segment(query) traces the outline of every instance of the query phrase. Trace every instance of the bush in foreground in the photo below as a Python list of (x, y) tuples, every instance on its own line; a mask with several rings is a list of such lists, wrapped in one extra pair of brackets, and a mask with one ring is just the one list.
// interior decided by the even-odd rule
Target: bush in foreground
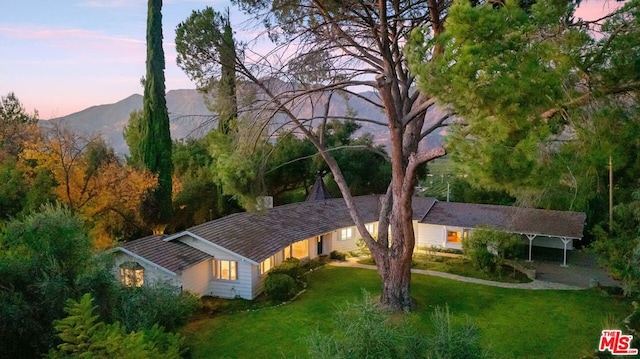
[(455, 327), (451, 322), (448, 309), (436, 308), (431, 317), (435, 328), (435, 333), (431, 336), (426, 336), (415, 329), (402, 317), (398, 318), (377, 305), (365, 291), (363, 301), (350, 303), (340, 310), (336, 318), (336, 333), (332, 335), (323, 334), (317, 329), (307, 337), (308, 351), (310, 357), (322, 359), (327, 358), (398, 358), (479, 359), (490, 358), (489, 353), (481, 348), (479, 342), (479, 329), (469, 322)]
[(120, 322), (128, 331), (139, 330), (152, 327), (157, 324), (169, 331), (175, 331), (185, 324), (202, 304), (198, 297), (189, 293), (181, 292), (169, 284), (158, 283), (157, 285), (136, 288), (122, 287), (116, 295), (116, 304), (112, 311), (111, 320)]
[(64, 358), (155, 358), (178, 359), (182, 357), (183, 338), (179, 334), (167, 333), (157, 325), (140, 331), (128, 331), (118, 322), (109, 325), (99, 321), (99, 315), (95, 314), (96, 308), (93, 304), (93, 299), (90, 294), (86, 294), (78, 301), (68, 300), (65, 309), (68, 316), (55, 322), (55, 328), (59, 338), (63, 341), (56, 348), (49, 351), (47, 358), (51, 359)]

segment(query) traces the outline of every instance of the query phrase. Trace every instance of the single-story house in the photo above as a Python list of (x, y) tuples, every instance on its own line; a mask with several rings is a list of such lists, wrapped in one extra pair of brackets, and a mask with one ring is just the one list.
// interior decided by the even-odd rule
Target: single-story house
[[(358, 249), (357, 241), (360, 237), (342, 198), (331, 199), (319, 192), (313, 192), (308, 201), (280, 206), (256, 212), (237, 213), (192, 227), (184, 231), (170, 235), (153, 235), (125, 243), (111, 250), (114, 255), (114, 274), (123, 284), (133, 286), (147, 285), (159, 281), (169, 282), (182, 289), (196, 294), (220, 297), (253, 299), (262, 292), (265, 275), (274, 266), (291, 257), (306, 260), (337, 250), (350, 251)], [(416, 248), (434, 246), (449, 248), (461, 248), (461, 243), (474, 228), (487, 225), (506, 231), (521, 234), (529, 239), (529, 244), (564, 248), (565, 252), (573, 248), (573, 239), (581, 239), (585, 218), (584, 213), (556, 211), (460, 203), (440, 202), (433, 198), (415, 197), (413, 201), (413, 215), (416, 238)], [(379, 210), (379, 195), (355, 197), (356, 203), (369, 231), (377, 232), (377, 214)]]

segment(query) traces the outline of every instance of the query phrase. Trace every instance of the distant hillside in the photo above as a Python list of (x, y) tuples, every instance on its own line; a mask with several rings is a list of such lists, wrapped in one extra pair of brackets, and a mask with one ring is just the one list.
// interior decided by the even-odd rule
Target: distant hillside
[[(131, 112), (142, 109), (143, 95), (135, 94), (113, 104), (93, 106), (79, 112), (55, 119), (64, 123), (77, 130), (93, 134), (101, 134), (107, 142), (117, 153), (128, 154), (129, 150), (123, 138), (123, 128), (128, 123)], [(169, 113), (172, 138), (177, 139), (182, 139), (204, 132), (198, 130), (213, 116), (206, 107), (202, 95), (195, 90), (172, 90), (167, 93), (166, 99)]]
[[(134, 94), (116, 103), (94, 106), (73, 114), (55, 119), (68, 125), (73, 129), (92, 134), (101, 134), (107, 142), (119, 154), (128, 154), (129, 150), (123, 138), (123, 128), (128, 122), (131, 112), (142, 109), (143, 95)], [(170, 117), (171, 134), (173, 139), (182, 139), (201, 136), (213, 127), (211, 121), (212, 115), (207, 108), (203, 96), (198, 91), (189, 89), (182, 90), (172, 90), (167, 93), (167, 105)], [(349, 110), (354, 111), (360, 117), (382, 122), (386, 122), (384, 114), (365, 100), (357, 98), (346, 99), (340, 96), (332, 96), (331, 115), (338, 116), (345, 115)], [(388, 135), (386, 127), (363, 122), (361, 132), (369, 132), (375, 136), (376, 143), (385, 145), (388, 141)], [(429, 145), (435, 145), (441, 141), (440, 134), (428, 139)], [(370, 99), (374, 99), (376, 95), (370, 91), (360, 94)], [(310, 110), (308, 114), (304, 109), (300, 112), (306, 116), (311, 115)]]

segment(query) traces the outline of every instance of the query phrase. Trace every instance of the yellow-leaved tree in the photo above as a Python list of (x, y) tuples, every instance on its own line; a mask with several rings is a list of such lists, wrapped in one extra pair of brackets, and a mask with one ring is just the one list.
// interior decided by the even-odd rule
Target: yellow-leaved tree
[(149, 231), (138, 215), (140, 202), (144, 194), (153, 188), (157, 182), (156, 177), (148, 171), (137, 170), (131, 167), (121, 164), (112, 149), (98, 136), (84, 136), (74, 132), (59, 123), (53, 123), (44, 132), (42, 139), (26, 143), (20, 157), (25, 173), (44, 168), (49, 172), (55, 181), (54, 191), (57, 198), (71, 210), (80, 214), (91, 227), (91, 234), (96, 248), (107, 248), (113, 245), (115, 241), (134, 237)]

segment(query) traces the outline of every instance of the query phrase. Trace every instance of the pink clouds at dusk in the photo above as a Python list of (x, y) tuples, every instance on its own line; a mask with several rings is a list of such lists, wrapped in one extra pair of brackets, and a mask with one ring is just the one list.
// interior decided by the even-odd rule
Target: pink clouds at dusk
[[(3, 54), (0, 58), (0, 95), (14, 92), (29, 111), (37, 108), (41, 118), (47, 119), (66, 115), (94, 105), (116, 102), (132, 94), (143, 92), (139, 81), (145, 73), (146, 0), (102, 0), (84, 1), (63, 0), (55, 1), (23, 0), (19, 2), (3, 3), (3, 9), (0, 13), (0, 44)], [(207, 5), (224, 7), (230, 5), (222, 2), (198, 0), (166, 0), (163, 9), (163, 30), (165, 42), (167, 89), (194, 88), (193, 84), (175, 63), (174, 31), (177, 24), (187, 18), (192, 10), (202, 8)]]
[[(4, 2), (0, 14), (0, 96), (13, 91), (30, 112), (37, 108), (41, 118), (46, 119), (63, 116), (96, 105), (116, 102), (135, 93), (142, 93), (140, 81), (145, 72), (146, 0), (58, 0), (54, 1), (23, 0)], [(194, 88), (194, 85), (175, 63), (176, 56), (174, 40), (176, 26), (190, 15), (192, 11), (211, 6), (220, 11), (231, 5), (228, 0), (164, 0), (163, 12), (164, 47), (166, 58), (166, 89)], [(585, 0), (576, 16), (588, 19), (592, 19), (622, 4), (612, 0), (607, 1)], [(232, 21), (237, 37), (245, 41), (252, 40), (259, 30), (243, 30), (247, 18), (232, 8)], [(265, 40), (261, 40), (251, 46), (255, 52), (267, 51), (270, 46)]]

